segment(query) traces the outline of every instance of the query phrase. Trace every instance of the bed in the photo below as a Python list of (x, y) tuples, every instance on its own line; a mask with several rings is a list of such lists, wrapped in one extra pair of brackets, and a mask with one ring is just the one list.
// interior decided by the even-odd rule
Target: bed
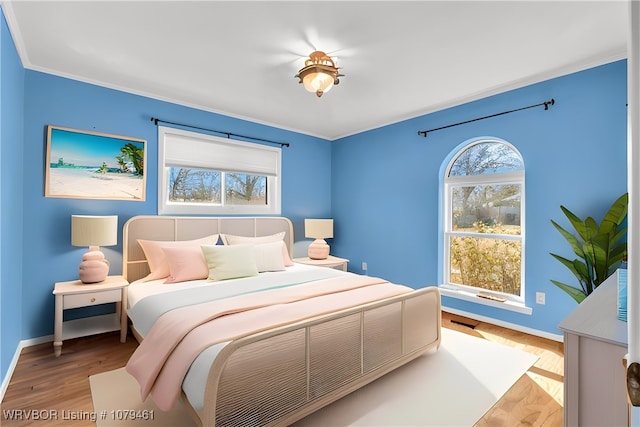
[[(415, 290), (379, 279), (336, 270), (293, 263), (293, 226), (285, 217), (190, 217), (136, 216), (125, 223), (123, 231), (123, 275), (130, 283), (125, 303), (133, 334), (141, 343), (126, 367), (139, 382), (143, 399), (150, 395), (161, 409), (170, 409), (176, 399), (181, 399), (198, 426), (240, 426), (289, 425), (423, 354), (439, 348), (441, 337), (440, 296), (436, 286)], [(238, 277), (226, 277), (227, 272), (216, 264), (207, 278), (194, 279), (176, 266), (184, 265), (186, 254), (195, 247), (203, 253), (208, 268), (231, 252), (245, 256), (250, 250), (252, 259), (264, 269), (257, 274)], [(172, 268), (169, 276), (159, 277), (158, 261), (148, 248), (149, 242), (164, 246), (162, 251)], [(285, 268), (270, 266), (281, 261)], [(282, 248), (276, 257), (276, 244)]]

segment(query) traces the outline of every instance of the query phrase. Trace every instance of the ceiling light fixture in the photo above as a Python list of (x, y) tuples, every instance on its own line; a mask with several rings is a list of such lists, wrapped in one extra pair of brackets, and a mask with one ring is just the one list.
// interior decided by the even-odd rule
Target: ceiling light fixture
[(305, 67), (301, 69), (295, 77), (299, 79), (299, 83), (302, 83), (307, 91), (311, 92), (315, 92), (318, 97), (329, 91), (333, 86), (339, 84), (339, 77), (343, 76), (338, 70), (333, 60), (325, 53), (321, 51), (314, 51), (305, 62)]

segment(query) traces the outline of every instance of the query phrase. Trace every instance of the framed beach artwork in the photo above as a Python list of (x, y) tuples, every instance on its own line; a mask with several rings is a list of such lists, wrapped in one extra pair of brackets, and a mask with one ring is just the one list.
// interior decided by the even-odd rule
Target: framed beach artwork
[(144, 201), (146, 184), (146, 141), (141, 139), (73, 129), (51, 125), (47, 127), (46, 171), (45, 182), (45, 197), (101, 199)]

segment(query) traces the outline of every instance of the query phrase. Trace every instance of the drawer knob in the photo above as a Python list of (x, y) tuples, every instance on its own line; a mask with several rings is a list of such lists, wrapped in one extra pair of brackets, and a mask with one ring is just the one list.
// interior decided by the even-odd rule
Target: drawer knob
[(90, 301), (92, 303), (94, 303), (96, 300), (95, 296), (94, 298), (93, 296)]

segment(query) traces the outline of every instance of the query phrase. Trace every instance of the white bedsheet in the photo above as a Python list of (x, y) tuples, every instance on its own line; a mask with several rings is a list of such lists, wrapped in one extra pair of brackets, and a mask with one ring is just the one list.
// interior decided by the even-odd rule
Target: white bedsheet
[[(130, 284), (128, 288), (128, 306), (130, 310), (145, 298), (177, 291), (215, 286), (221, 295), (254, 292), (267, 289), (286, 283), (303, 282), (307, 281), (352, 274), (338, 270), (300, 264), (295, 264), (284, 271), (260, 273), (258, 276), (214, 282), (199, 280), (170, 284), (164, 284), (164, 279), (146, 282), (136, 281)], [(204, 402), (204, 395), (209, 369), (219, 351), (228, 343), (224, 342), (213, 346), (202, 352), (194, 362), (187, 374), (183, 383), (183, 389), (191, 405), (197, 410), (202, 410)], [(149, 324), (136, 330), (144, 336), (143, 331), (149, 328)], [(145, 318), (143, 323), (149, 323)], [(142, 305), (150, 305), (146, 303)]]
[(206, 280), (197, 280), (168, 284), (163, 283), (167, 279), (161, 279), (145, 282), (138, 280), (131, 283), (128, 288), (128, 308), (132, 308), (135, 304), (145, 297), (158, 294), (196, 287), (217, 285), (215, 286), (235, 286), (235, 284), (249, 281), (264, 280), (265, 277), (284, 277), (290, 273), (292, 273), (311, 269), (324, 268), (295, 263), (294, 266), (286, 267), (286, 271), (260, 273), (259, 276), (246, 278), (228, 280), (217, 282), (210, 282)]

